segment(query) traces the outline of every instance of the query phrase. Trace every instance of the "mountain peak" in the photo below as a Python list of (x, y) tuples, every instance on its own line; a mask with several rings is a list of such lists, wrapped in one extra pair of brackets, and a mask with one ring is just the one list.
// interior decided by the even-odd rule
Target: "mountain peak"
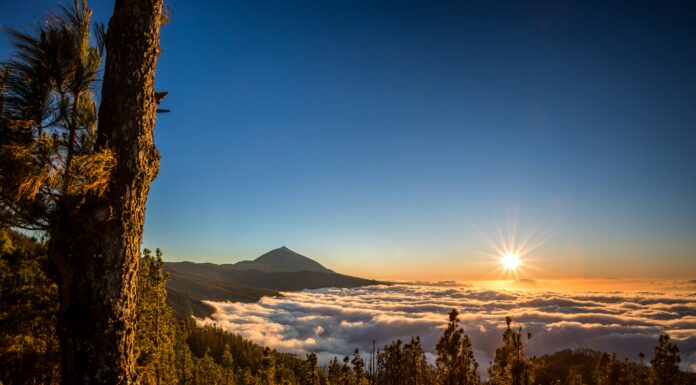
[(264, 272), (293, 272), (308, 271), (333, 273), (333, 271), (324, 267), (319, 263), (292, 250), (285, 246), (274, 249), (258, 257), (252, 261), (242, 261), (232, 265), (233, 268), (240, 270), (256, 270)]

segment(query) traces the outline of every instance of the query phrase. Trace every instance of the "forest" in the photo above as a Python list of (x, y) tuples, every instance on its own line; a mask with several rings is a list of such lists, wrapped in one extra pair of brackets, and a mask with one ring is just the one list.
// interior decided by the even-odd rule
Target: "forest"
[[(501, 385), (583, 385), (657, 385), (696, 384), (696, 374), (679, 371), (680, 354), (677, 348), (665, 334), (656, 342), (653, 358), (647, 362), (643, 353), (637, 352), (640, 363), (611, 354), (587, 350), (566, 350), (540, 357), (529, 357), (525, 352), (525, 345), (531, 336), (515, 326), (510, 318), (500, 321), (508, 323), (492, 362), (483, 373), (475, 359), (471, 342), (460, 326), (456, 309), (442, 319), (448, 323), (436, 346), (436, 362), (429, 362), (419, 338), (415, 336), (408, 341), (394, 341), (378, 349), (374, 355), (356, 350), (352, 356), (337, 357), (325, 364), (319, 363), (315, 354), (310, 353), (303, 357), (260, 346), (218, 327), (200, 326), (190, 317), (175, 318), (166, 300), (166, 274), (163, 270), (163, 252), (144, 249), (138, 279), (136, 346), (135, 350), (137, 381), (142, 384), (251, 385), (295, 384), (300, 385), (359, 385), (363, 384), (400, 385), (471, 385), (478, 384)], [(3, 384), (60, 384), (60, 351), (56, 330), (56, 314), (58, 307), (57, 285), (48, 276), (45, 244), (13, 230), (1, 229), (0, 236), (0, 380)]]

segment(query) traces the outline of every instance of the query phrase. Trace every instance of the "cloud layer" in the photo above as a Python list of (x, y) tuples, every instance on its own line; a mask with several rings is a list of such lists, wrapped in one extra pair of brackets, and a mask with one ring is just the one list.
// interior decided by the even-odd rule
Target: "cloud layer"
[(210, 302), (218, 311), (210, 318), (199, 322), (216, 324), (260, 344), (295, 353), (316, 352), (323, 361), (348, 354), (357, 347), (363, 352), (370, 352), (373, 338), (379, 347), (396, 339), (408, 340), (411, 336), (419, 335), (426, 350), (432, 352), (445, 324), (448, 312), (455, 307), (461, 312), (461, 323), (472, 340), (477, 358), (483, 367), (487, 367), (495, 348), (499, 345), (505, 316), (510, 315), (515, 323), (534, 334), (529, 346), (529, 353), (539, 355), (567, 348), (588, 348), (615, 353), (636, 360), (640, 351), (650, 356), (659, 334), (667, 332), (675, 339), (681, 351), (683, 369), (696, 370), (696, 291), (633, 292), (580, 292), (525, 290), (494, 290), (465, 287), (401, 284), (389, 286), (377, 286), (349, 289), (332, 288), (285, 293), (280, 298), (265, 298), (253, 304)]

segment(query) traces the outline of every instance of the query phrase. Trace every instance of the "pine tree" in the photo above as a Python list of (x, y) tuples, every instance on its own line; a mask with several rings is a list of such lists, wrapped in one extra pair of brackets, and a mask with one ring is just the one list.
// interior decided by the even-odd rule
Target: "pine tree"
[(343, 361), (343, 363), (341, 367), (341, 379), (340, 381), (341, 385), (353, 385), (353, 380), (352, 373), (351, 369), (349, 365), (350, 359), (348, 356), (344, 356)]
[(584, 384), (582, 375), (575, 373), (571, 370), (568, 376), (565, 381), (565, 384), (570, 385), (586, 385)]
[(317, 357), (315, 353), (309, 353), (306, 357), (304, 364), (304, 370), (302, 382), (302, 385), (320, 385), (320, 377), (318, 372), (317, 363)]
[[(35, 35), (12, 31), (16, 54), (1, 70), (0, 144), (0, 224), (45, 232), (50, 236), (46, 255), (55, 270), (60, 297), (57, 330), (61, 348), (61, 375), (63, 384), (94, 382), (106, 384), (129, 384), (135, 376), (134, 336), (136, 283), (145, 206), (150, 184), (158, 170), (159, 156), (154, 146), (153, 135), (157, 101), (153, 87), (156, 61), (159, 54), (159, 28), (162, 22), (162, 0), (116, 0), (107, 35), (102, 27), (97, 28), (96, 45), (90, 44), (91, 12), (84, 1), (75, 1), (74, 9), (65, 8), (49, 17)], [(101, 64), (103, 46), (107, 53), (99, 113), (93, 92)]]
[(424, 351), (420, 342), (420, 339), (417, 335), (416, 337), (412, 337), (410, 341), (404, 345), (403, 349), (405, 376), (405, 383), (411, 385), (426, 385), (434, 383), (436, 377), (432, 369), (431, 365), (428, 364)]
[(437, 353), (437, 362), (436, 360), (437, 373), (440, 383), (444, 385), (469, 385), (481, 383), (478, 373), (478, 365), (474, 357), (473, 352), (472, 345), (469, 338), (464, 331), (459, 325), (458, 312), (455, 308), (449, 314), (449, 320), (448, 325), (440, 339), (436, 347)]
[(357, 385), (362, 385), (367, 383), (367, 375), (365, 369), (365, 361), (361, 358), (360, 354), (359, 349), (355, 348), (351, 362), (353, 373), (354, 383)]
[(45, 272), (46, 259), (45, 247), (34, 240), (11, 230), (0, 228), (0, 383), (9, 384), (57, 384), (59, 379), (59, 359), (58, 342), (55, 332), (57, 305), (57, 288)]
[(636, 372), (634, 376), (636, 380), (636, 385), (647, 385), (649, 380), (649, 371), (644, 362), (645, 356), (644, 352), (639, 352), (639, 365), (636, 369)]
[(252, 375), (252, 374), (249, 368), (247, 368), (243, 371), (242, 376), (241, 383), (244, 385), (258, 385), (261, 383), (259, 379)]
[(231, 354), (229, 345), (225, 343), (225, 348), (223, 353), (221, 365), (224, 371), (225, 381), (224, 383), (227, 385), (235, 385), (234, 376), (234, 362), (232, 354)]
[(670, 337), (667, 335), (659, 335), (659, 342), (654, 351), (654, 356), (651, 362), (651, 380), (653, 385), (676, 385), (681, 383), (681, 375), (679, 369), (679, 364), (681, 360), (678, 347), (674, 344), (670, 342)]
[(187, 341), (190, 335), (190, 331), (186, 321), (184, 320), (178, 324), (176, 328), (175, 350), (176, 358), (176, 368), (178, 383), (181, 385), (185, 385), (190, 384), (193, 375), (194, 363), (192, 355)]
[[(525, 351), (526, 344), (524, 340), (521, 327), (517, 330), (513, 330), (511, 327), (512, 318), (506, 316), (506, 329), (503, 335), (503, 345), (495, 350), (494, 361), (488, 370), (492, 385), (531, 385), (533, 381), (536, 364), (534, 358), (530, 359), (525, 356)], [(527, 341), (531, 338), (531, 333), (527, 333)]]
[(271, 348), (266, 347), (263, 352), (263, 356), (261, 360), (261, 374), (260, 374), (262, 385), (275, 385), (276, 367), (275, 358), (270, 349)]
[(339, 362), (337, 357), (334, 357), (328, 364), (327, 370), (328, 380), (330, 384), (335, 385), (339, 385), (341, 382), (342, 366)]
[(397, 340), (388, 345), (385, 345), (383, 349), (377, 353), (377, 383), (381, 385), (401, 385), (405, 383), (406, 377), (405, 363), (401, 340)]
[(217, 385), (222, 383), (223, 377), (222, 368), (218, 365), (210, 355), (210, 351), (206, 351), (202, 358), (195, 360), (196, 364), (195, 369), (194, 385)]
[(52, 224), (63, 213), (74, 212), (83, 202), (87, 193), (103, 194), (113, 163), (113, 155), (108, 149), (97, 150), (95, 146), (97, 117), (94, 90), (103, 55), (103, 27), (96, 26), (98, 45), (90, 45), (90, 28), (91, 12), (83, 3), (81, 8), (76, 1), (74, 8), (62, 8), (51, 14), (35, 35), (14, 30), (9, 31), (15, 50), (13, 57), (5, 64), (2, 72), (2, 105), (0, 119), (0, 180), (0, 224), (21, 228), (50, 232)]
[[(105, 41), (106, 57), (93, 153), (109, 155), (108, 173), (103, 171), (96, 180), (104, 186), (101, 194), (89, 193), (84, 196), (84, 202), (73, 212), (62, 211), (51, 225), (51, 243), (49, 255), (60, 273), (58, 282), (62, 296), (58, 330), (64, 359), (62, 363), (64, 384), (84, 382), (85, 378), (107, 384), (130, 384), (135, 374), (134, 333), (135, 325), (136, 283), (147, 196), (159, 167), (159, 154), (155, 148), (153, 134), (157, 104), (154, 87), (155, 66), (159, 54), (159, 30), (164, 19), (162, 15), (163, 0), (116, 0)], [(90, 166), (98, 164), (92, 159)]]
[(137, 324), (136, 339), (137, 371), (140, 383), (145, 385), (152, 384), (157, 385), (178, 383), (179, 378), (176, 368), (176, 355), (174, 350), (177, 330), (171, 309), (166, 302), (166, 290), (165, 286), (167, 277), (163, 270), (162, 252), (157, 248), (155, 256), (146, 248), (140, 261), (141, 267), (139, 274), (139, 292), (137, 302)]

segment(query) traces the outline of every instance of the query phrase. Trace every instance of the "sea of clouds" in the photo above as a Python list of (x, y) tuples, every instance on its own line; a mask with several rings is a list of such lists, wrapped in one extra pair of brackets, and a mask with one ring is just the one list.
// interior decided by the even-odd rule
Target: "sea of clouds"
[(255, 342), (287, 352), (297, 353), (316, 352), (323, 363), (334, 356), (348, 355), (357, 347), (364, 355), (371, 351), (373, 338), (379, 347), (396, 339), (407, 340), (418, 334), (431, 360), (436, 342), (445, 326), (448, 312), (454, 307), (460, 311), (461, 324), (472, 340), (479, 363), (485, 368), (491, 360), (495, 348), (500, 345), (506, 316), (512, 316), (514, 324), (533, 334), (527, 353), (540, 355), (568, 348), (586, 348), (617, 353), (621, 357), (637, 360), (639, 352), (645, 352), (650, 359), (659, 334), (668, 333), (676, 342), (681, 352), (683, 369), (696, 371), (696, 291), (647, 291), (635, 292), (613, 291), (565, 291), (490, 289), (416, 284), (396, 284), (347, 289), (331, 288), (284, 293), (280, 298), (266, 297), (256, 303), (208, 302), (218, 310), (215, 314), (199, 323), (214, 323)]

